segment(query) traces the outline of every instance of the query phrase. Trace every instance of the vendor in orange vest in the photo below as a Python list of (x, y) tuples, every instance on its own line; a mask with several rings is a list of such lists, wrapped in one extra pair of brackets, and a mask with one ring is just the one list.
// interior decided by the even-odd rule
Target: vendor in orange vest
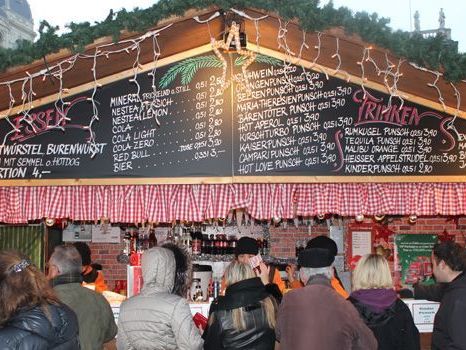
[[(268, 284), (273, 285), (274, 283), (280, 292), (280, 295), (276, 295), (272, 288), (268, 289), (269, 293), (273, 295), (277, 300), (281, 300), (281, 296), (286, 288), (286, 286), (284, 282), (281, 278), (280, 274), (278, 270), (271, 266), (266, 266), (263, 261), (258, 267), (254, 269), (266, 287)], [(240, 262), (245, 263), (249, 263), (249, 259), (250, 259), (257, 255), (259, 251), (259, 247), (257, 242), (255, 238), (249, 237), (241, 237), (238, 241), (235, 250), (235, 259)], [(222, 278), (222, 290), (225, 290), (224, 280)]]
[[(327, 249), (334, 257), (338, 254), (338, 249), (335, 241), (330, 238), (326, 236), (319, 236), (309, 240), (306, 246), (306, 249), (313, 248), (320, 248)], [(331, 280), (331, 284), (334, 290), (339, 294), (346, 299), (350, 296), (349, 295), (344, 288), (342, 283), (338, 276), (335, 268), (333, 268), (334, 274)], [(295, 274), (296, 266), (291, 265), (287, 267), (288, 280), (290, 284), (290, 287), (294, 289), (304, 287), (300, 280), (295, 279)]]
[(82, 269), (83, 287), (89, 287), (97, 292), (101, 293), (104, 291), (108, 290), (102, 271), (97, 270), (94, 266), (91, 265), (91, 251), (88, 245), (84, 242), (76, 242), (73, 244), (80, 254), (82, 258)]

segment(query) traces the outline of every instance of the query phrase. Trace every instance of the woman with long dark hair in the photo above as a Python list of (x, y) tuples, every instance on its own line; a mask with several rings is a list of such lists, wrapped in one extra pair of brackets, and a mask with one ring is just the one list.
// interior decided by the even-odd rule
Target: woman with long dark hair
[(275, 299), (268, 293), (260, 278), (256, 276), (249, 264), (233, 261), (225, 271), (225, 277), (226, 289), (225, 296), (219, 297), (216, 303), (212, 304), (207, 328), (204, 334), (204, 349), (210, 350), (233, 349), (264, 350), (274, 350), (275, 338), (275, 330), (277, 306)]
[(16, 252), (6, 251), (0, 251), (0, 349), (31, 349), (40, 350), (44, 349), (65, 350), (80, 350), (78, 334), (78, 324), (76, 316), (72, 310), (60, 302), (46, 279), (45, 275), (25, 257)]

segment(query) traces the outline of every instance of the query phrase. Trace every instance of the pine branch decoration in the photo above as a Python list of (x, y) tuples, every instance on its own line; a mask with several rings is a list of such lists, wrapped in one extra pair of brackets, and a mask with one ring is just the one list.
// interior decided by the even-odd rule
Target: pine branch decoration
[(161, 79), (159, 83), (159, 88), (167, 88), (175, 79), (179, 74), (181, 78), (181, 84), (185, 85), (190, 83), (199, 69), (204, 68), (222, 68), (222, 62), (214, 55), (207, 55), (209, 56), (204, 56), (189, 58), (180, 62), (169, 69)]

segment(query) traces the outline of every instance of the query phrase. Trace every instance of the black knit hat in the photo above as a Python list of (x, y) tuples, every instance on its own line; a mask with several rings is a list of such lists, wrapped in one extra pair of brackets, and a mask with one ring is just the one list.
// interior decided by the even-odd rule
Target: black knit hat
[(235, 256), (237, 256), (241, 254), (246, 254), (257, 255), (259, 250), (258, 244), (256, 240), (256, 239), (249, 237), (242, 237), (238, 240), (235, 251)]
[(335, 241), (332, 239), (326, 236), (321, 235), (323, 236), (318, 236), (314, 238), (307, 242), (306, 249), (313, 248), (320, 248), (329, 250), (329, 251), (334, 257), (337, 255), (338, 251), (337, 245)]
[(299, 253), (298, 264), (303, 267), (318, 268), (327, 267), (331, 265), (335, 260), (335, 256), (332, 255), (328, 249), (320, 248), (311, 248), (303, 250)]
[(77, 249), (81, 256), (82, 260), (82, 264), (83, 266), (90, 265), (91, 263), (91, 251), (88, 245), (84, 242), (76, 242), (74, 243), (73, 244), (76, 249)]

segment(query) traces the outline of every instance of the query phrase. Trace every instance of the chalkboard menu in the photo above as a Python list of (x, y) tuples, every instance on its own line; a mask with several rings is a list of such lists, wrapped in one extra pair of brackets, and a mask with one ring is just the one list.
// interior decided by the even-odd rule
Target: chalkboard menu
[(93, 89), (0, 121), (0, 179), (104, 179), (135, 178), (216, 178), (275, 176), (394, 176), (409, 176), (466, 175), (466, 121), (410, 102), (392, 98), (390, 104), (388, 95), (332, 77), (328, 79), (322, 73), (287, 64), (268, 56), (258, 55), (256, 62), (246, 68), (247, 80), (242, 71), (243, 57), (229, 53), (227, 79), (232, 81), (227, 87), (224, 83), (222, 62), (213, 54), (204, 54), (157, 68), (154, 83), (149, 72), (139, 73), (136, 84), (131, 78), (119, 80), (96, 90), (92, 101)]

